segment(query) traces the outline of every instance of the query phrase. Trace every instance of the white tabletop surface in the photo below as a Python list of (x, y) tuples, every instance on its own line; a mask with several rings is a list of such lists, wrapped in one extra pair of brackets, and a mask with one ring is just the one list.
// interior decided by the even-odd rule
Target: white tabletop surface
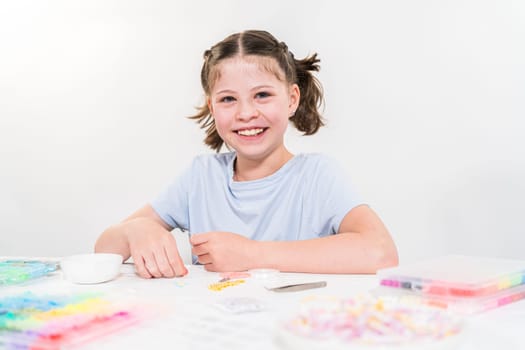
[[(379, 286), (376, 275), (320, 275), (314, 274), (280, 273), (275, 281), (247, 278), (245, 283), (217, 291), (210, 290), (207, 286), (220, 280), (219, 274), (205, 271), (201, 266), (188, 266), (189, 274), (183, 278), (165, 279), (142, 279), (135, 275), (132, 264), (123, 264), (119, 276), (110, 282), (92, 285), (78, 285), (65, 280), (60, 271), (48, 277), (20, 286), (0, 287), (0, 296), (29, 290), (34, 292), (51, 293), (97, 291), (121, 298), (128, 298), (152, 310), (154, 317), (128, 328), (85, 344), (82, 349), (197, 349), (279, 349), (274, 340), (275, 331), (283, 321), (293, 316), (302, 301), (309, 296), (332, 296), (347, 297), (366, 292)], [(497, 309), (466, 317), (466, 326), (459, 350), (508, 349), (525, 349), (525, 342), (521, 336), (525, 329), (525, 301), (521, 300)], [(261, 311), (239, 314), (229, 313), (218, 308), (216, 304), (229, 297), (251, 297), (265, 308)], [(266, 290), (263, 285), (290, 282), (307, 282), (312, 281), (327, 281), (327, 287), (297, 292), (277, 293)]]

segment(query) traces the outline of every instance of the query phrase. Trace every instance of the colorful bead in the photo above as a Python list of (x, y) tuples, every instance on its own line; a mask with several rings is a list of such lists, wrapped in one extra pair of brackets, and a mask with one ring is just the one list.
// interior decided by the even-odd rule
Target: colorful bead
[(238, 285), (246, 282), (242, 279), (238, 279), (236, 280), (228, 280), (223, 282), (213, 283), (208, 286), (208, 289), (214, 291), (220, 291), (224, 289), (229, 287)]

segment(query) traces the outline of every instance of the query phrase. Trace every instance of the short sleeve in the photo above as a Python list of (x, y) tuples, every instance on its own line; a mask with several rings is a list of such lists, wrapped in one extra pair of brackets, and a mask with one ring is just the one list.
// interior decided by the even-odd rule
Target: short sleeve
[(152, 207), (166, 224), (173, 228), (178, 228), (182, 230), (187, 230), (189, 225), (189, 194), (191, 187), (191, 182), (194, 165), (194, 163), (188, 167), (150, 203)]
[(321, 216), (328, 220), (328, 232), (334, 234), (338, 232), (340, 224), (348, 212), (358, 205), (366, 204), (351, 181), (350, 177), (340, 164), (335, 160), (329, 157), (325, 156), (320, 161), (319, 172), (317, 180), (317, 197), (323, 205), (319, 208), (322, 212)]

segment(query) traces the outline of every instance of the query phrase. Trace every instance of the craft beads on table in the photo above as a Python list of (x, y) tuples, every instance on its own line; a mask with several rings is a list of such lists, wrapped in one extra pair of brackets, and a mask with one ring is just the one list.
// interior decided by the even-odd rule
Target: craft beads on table
[(139, 320), (138, 310), (120, 305), (114, 303), (100, 295), (92, 294), (39, 296), (29, 292), (23, 294), (4, 297), (0, 298), (0, 348), (13, 349), (56, 349), (87, 341), (115, 331), (132, 324)]
[(213, 291), (220, 291), (226, 288), (244, 283), (245, 283), (245, 279), (239, 279), (235, 280), (229, 280), (221, 282), (209, 284), (208, 289), (209, 289)]
[(57, 262), (48, 262), (36, 260), (6, 260), (4, 261), (0, 261), (0, 286), (19, 284), (28, 281), (45, 276), (57, 270)]
[(296, 335), (320, 340), (337, 338), (345, 343), (393, 345), (405, 344), (416, 341), (434, 341), (458, 334), (461, 330), (461, 321), (440, 309), (430, 307), (400, 299), (392, 298), (379, 298), (368, 295), (351, 298), (311, 298), (304, 302), (298, 315), (290, 320), (285, 325), (286, 329)]

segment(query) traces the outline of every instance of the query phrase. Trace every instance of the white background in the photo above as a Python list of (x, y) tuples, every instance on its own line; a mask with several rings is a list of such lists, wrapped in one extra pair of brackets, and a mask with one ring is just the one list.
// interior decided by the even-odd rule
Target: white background
[(229, 34), (246, 29), (267, 29), (286, 43), (298, 58), (317, 51), (322, 59), (319, 77), (325, 88), (327, 126), (314, 136), (304, 137), (291, 129), (286, 142), (292, 152), (326, 152), (341, 161), (357, 188), (387, 224), (398, 246), (402, 262), (449, 253), (525, 258), (523, 226), (525, 187), (525, 2), (521, 1), (309, 1), (138, 1), (1, 1), (0, 5), (0, 255), (26, 255), (49, 256), (90, 252), (99, 233), (154, 198), (195, 155), (210, 151), (203, 144), (204, 133), (188, 117), (203, 100), (199, 79), (203, 51)]

